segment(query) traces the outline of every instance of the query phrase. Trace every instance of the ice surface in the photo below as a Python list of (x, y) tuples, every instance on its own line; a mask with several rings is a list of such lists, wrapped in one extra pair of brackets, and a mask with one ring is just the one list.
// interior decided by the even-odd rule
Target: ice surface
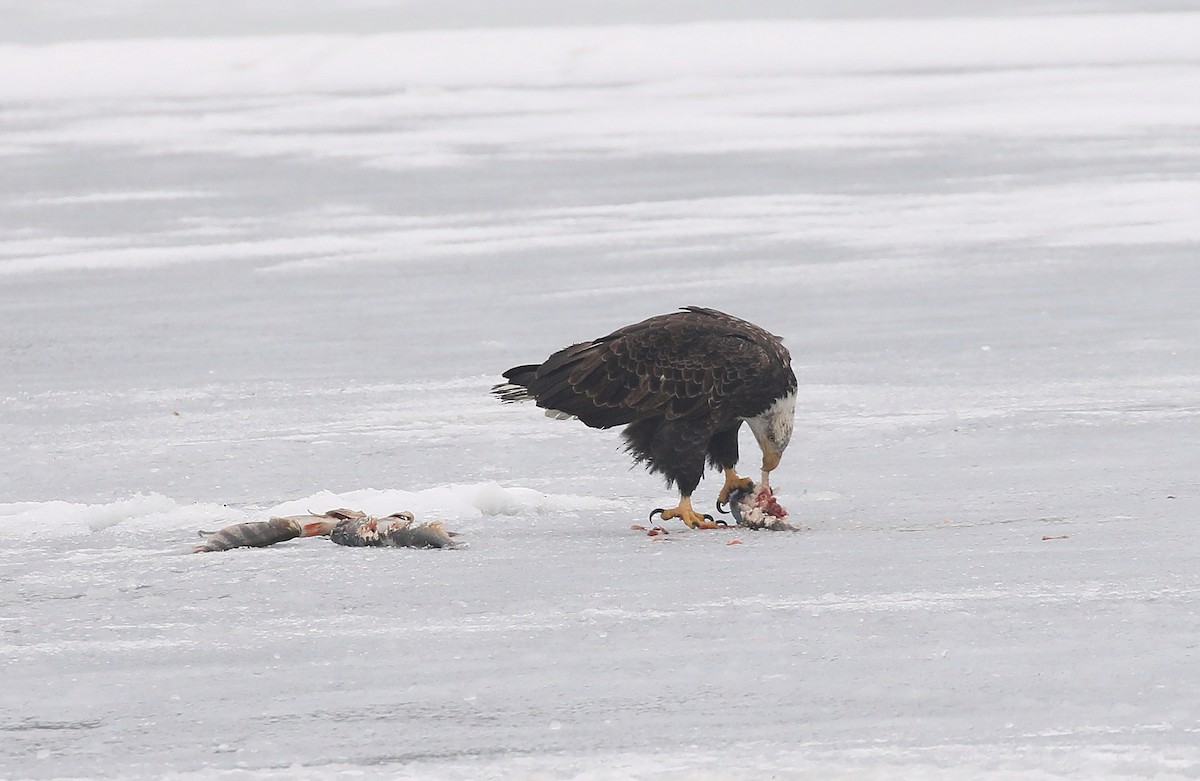
[[(1184, 2), (1038, 2), (987, 8), (954, 0), (822, 2), (574, 2), (314, 3), (49, 0), (0, 6), (0, 437), (0, 778), (213, 779), (1180, 779), (1200, 777), (1196, 519), (1200, 511), (1200, 263), (1200, 16)], [(673, 497), (621, 452), (619, 437), (488, 396), (503, 369), (686, 303), (722, 307), (786, 337), (801, 382), (794, 440), (772, 482), (800, 534), (631, 530)], [(443, 519), (472, 546), (454, 551), (344, 549), (318, 538), (192, 557), (197, 529), (342, 506)], [(697, 508), (711, 507), (717, 483), (700, 485)]]

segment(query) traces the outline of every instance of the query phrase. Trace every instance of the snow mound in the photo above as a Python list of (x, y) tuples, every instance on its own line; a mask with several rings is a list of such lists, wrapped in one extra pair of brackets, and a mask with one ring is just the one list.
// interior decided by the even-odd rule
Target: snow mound
[(165, 520), (179, 513), (183, 508), (175, 501), (159, 494), (137, 494), (131, 498), (109, 503), (93, 504), (59, 501), (0, 504), (0, 539), (25, 538), (59, 538), (83, 532), (96, 532), (134, 520), (160, 519)]
[(586, 496), (549, 494), (521, 486), (505, 487), (493, 482), (437, 486), (417, 491), (363, 489), (339, 493), (324, 491), (264, 508), (233, 507), (214, 503), (182, 503), (161, 494), (138, 494), (123, 500), (96, 504), (55, 501), (0, 504), (0, 539), (56, 539), (118, 528), (122, 531), (147, 531), (210, 528), (276, 516), (323, 512), (338, 507), (357, 509), (377, 516), (405, 510), (412, 512), (420, 519), (435, 518), (455, 519), (593, 510), (610, 506), (613, 502)]
[(458, 519), (497, 515), (511, 516), (552, 512), (565, 512), (597, 509), (609, 506), (610, 501), (585, 496), (543, 493), (526, 487), (504, 487), (492, 481), (474, 484), (453, 484), (433, 487), (416, 491), (364, 489), (341, 493), (323, 491), (306, 498), (285, 502), (268, 509), (269, 515), (289, 515), (307, 512), (322, 512), (337, 507), (349, 507), (375, 515), (384, 515), (403, 510), (413, 512), (418, 518), (433, 516)]

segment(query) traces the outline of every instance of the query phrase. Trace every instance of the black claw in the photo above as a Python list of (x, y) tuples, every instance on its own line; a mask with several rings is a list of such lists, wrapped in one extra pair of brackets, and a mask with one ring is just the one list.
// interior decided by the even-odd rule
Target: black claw
[(726, 520), (722, 519), (716, 519), (714, 522), (718, 525), (724, 527), (728, 527), (729, 525)]
[(704, 520), (710, 523), (716, 523), (716, 521), (713, 516), (712, 516), (708, 514), (705, 514), (702, 516)]
[(725, 514), (729, 514), (731, 510), (730, 509), (727, 501), (724, 508), (722, 506), (722, 502), (718, 499), (716, 502), (716, 508), (719, 513)]
[(662, 514), (666, 511), (662, 508), (658, 508), (651, 511), (648, 520), (653, 522), (655, 514)]

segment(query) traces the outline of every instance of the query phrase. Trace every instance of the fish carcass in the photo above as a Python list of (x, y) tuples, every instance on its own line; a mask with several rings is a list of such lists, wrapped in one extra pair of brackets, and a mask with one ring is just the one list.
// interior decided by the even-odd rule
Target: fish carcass
[(406, 512), (398, 512), (382, 518), (362, 515), (337, 519), (332, 519), (312, 526), (324, 526), (329, 537), (336, 544), (353, 547), (463, 548), (467, 545), (452, 538), (457, 534), (446, 530), (440, 521), (427, 522), (416, 525), (414, 514)]
[(193, 552), (223, 551), (238, 547), (263, 547), (298, 537), (327, 536), (337, 544), (354, 547), (463, 548), (466, 544), (452, 539), (457, 534), (446, 530), (440, 520), (414, 525), (415, 519), (413, 513), (399, 512), (382, 518), (370, 516), (360, 511), (344, 508), (337, 508), (325, 512), (272, 518), (268, 521), (235, 524), (213, 532), (200, 531), (201, 535), (207, 537), (206, 542), (195, 547)]
[(200, 536), (207, 538), (205, 542), (193, 548), (193, 553), (223, 551), (241, 547), (264, 547), (299, 537), (308, 537), (328, 533), (323, 524), (330, 521), (334, 523), (347, 518), (365, 518), (366, 514), (353, 510), (340, 508), (321, 514), (307, 514), (272, 518), (267, 521), (250, 522), (234, 524), (215, 531), (199, 531)]
[(730, 509), (739, 527), (759, 530), (782, 531), (800, 531), (799, 527), (794, 526), (787, 521), (788, 513), (778, 502), (769, 486), (758, 487), (752, 483), (748, 489), (735, 489), (730, 495)]
[(250, 522), (231, 525), (216, 531), (199, 531), (200, 535), (206, 537), (205, 542), (193, 548), (193, 553), (223, 551), (241, 547), (263, 547), (299, 537), (303, 534), (302, 524), (294, 517), (276, 517), (264, 522)]

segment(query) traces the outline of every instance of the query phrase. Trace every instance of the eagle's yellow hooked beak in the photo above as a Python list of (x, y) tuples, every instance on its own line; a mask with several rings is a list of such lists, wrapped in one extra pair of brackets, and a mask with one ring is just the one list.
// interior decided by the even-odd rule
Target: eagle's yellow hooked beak
[(779, 466), (782, 456), (782, 451), (764, 437), (759, 437), (756, 433), (756, 439), (762, 451), (762, 470), (760, 487), (769, 487), (769, 473)]

